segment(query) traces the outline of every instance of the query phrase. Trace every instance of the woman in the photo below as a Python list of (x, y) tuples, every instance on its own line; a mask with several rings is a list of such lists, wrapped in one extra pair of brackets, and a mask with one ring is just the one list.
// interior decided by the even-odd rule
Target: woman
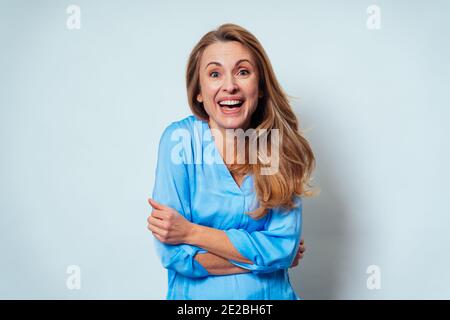
[[(203, 36), (190, 54), (186, 75), (189, 104), (194, 115), (168, 125), (160, 140), (153, 199), (148, 199), (153, 210), (148, 219), (148, 227), (155, 238), (155, 245), (164, 267), (168, 269), (168, 299), (299, 299), (289, 283), (288, 268), (296, 265), (304, 250), (300, 244), (302, 207), (301, 196), (312, 194), (308, 184), (315, 164), (314, 156), (308, 143), (298, 131), (298, 122), (286, 97), (276, 79), (269, 60), (260, 43), (251, 33), (237, 25), (225, 24)], [(228, 135), (238, 129), (247, 134), (248, 139), (244, 139), (244, 151), (238, 147), (240, 135)], [(256, 150), (250, 146), (263, 146), (265, 142), (267, 147)]]

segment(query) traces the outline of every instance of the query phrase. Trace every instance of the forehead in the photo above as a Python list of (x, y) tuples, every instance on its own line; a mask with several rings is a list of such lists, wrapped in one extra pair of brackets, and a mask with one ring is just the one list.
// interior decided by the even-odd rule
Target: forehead
[(212, 61), (218, 62), (224, 65), (227, 64), (233, 64), (237, 61), (241, 59), (245, 59), (249, 60), (254, 65), (254, 60), (250, 50), (240, 43), (236, 41), (228, 41), (226, 42), (217, 42), (210, 45), (206, 47), (203, 53), (200, 64), (204, 66)]

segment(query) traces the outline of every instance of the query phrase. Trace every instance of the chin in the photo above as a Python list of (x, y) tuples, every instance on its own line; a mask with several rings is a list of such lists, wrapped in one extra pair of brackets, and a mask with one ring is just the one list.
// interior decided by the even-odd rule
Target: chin
[(246, 119), (239, 118), (235, 118), (229, 117), (230, 118), (221, 119), (220, 124), (220, 126), (226, 129), (236, 129), (243, 128), (246, 121)]

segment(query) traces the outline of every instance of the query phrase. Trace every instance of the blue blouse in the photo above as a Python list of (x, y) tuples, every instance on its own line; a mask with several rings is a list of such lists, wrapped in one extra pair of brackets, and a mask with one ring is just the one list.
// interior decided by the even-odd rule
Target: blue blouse
[(164, 267), (168, 269), (168, 288), (167, 299), (187, 300), (192, 299), (236, 299), (249, 300), (256, 299), (295, 300), (299, 299), (290, 284), (288, 269), (295, 257), (301, 236), (302, 206), (301, 196), (295, 198), (296, 208), (291, 210), (271, 209), (264, 218), (258, 220), (251, 218), (247, 213), (259, 207), (253, 184), (252, 175), (246, 175), (240, 187), (233, 178), (215, 145), (208, 123), (191, 115), (179, 121), (171, 123), (164, 131), (160, 139), (153, 196), (156, 201), (173, 208), (191, 222), (223, 230), (238, 251), (253, 263), (249, 264), (228, 260), (233, 264), (251, 271), (247, 273), (226, 275), (212, 275), (193, 257), (198, 253), (208, 252), (200, 247), (187, 244), (170, 245), (153, 238), (156, 251)]

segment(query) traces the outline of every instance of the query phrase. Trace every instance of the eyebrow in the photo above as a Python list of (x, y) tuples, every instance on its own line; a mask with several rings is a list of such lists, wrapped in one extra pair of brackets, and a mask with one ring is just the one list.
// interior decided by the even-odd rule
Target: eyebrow
[[(236, 62), (235, 66), (241, 63), (246, 61), (247, 62), (251, 65), (253, 66), (253, 64), (247, 59), (241, 59)], [(211, 62), (210, 62), (206, 65), (205, 70), (210, 64), (214, 64), (220, 66), (221, 66), (223, 65), (218, 62), (214, 61)]]

